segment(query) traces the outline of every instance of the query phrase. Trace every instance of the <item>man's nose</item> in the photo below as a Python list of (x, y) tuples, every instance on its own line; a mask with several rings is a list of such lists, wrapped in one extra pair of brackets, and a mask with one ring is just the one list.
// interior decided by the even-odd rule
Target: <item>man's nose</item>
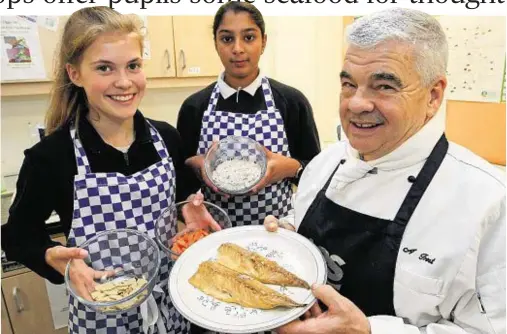
[(357, 113), (361, 113), (365, 111), (373, 111), (374, 109), (374, 104), (371, 99), (367, 93), (364, 89), (359, 89), (359, 88), (355, 91), (354, 95), (349, 98), (348, 108), (350, 112)]

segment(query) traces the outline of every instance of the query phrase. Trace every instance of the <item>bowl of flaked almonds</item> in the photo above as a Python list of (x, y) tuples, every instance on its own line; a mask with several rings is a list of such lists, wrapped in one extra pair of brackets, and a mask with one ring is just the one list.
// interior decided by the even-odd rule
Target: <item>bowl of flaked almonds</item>
[[(68, 263), (65, 274), (65, 282), (70, 294), (80, 302), (91, 309), (103, 314), (115, 314), (124, 313), (141, 305), (150, 295), (156, 283), (161, 261), (158, 245), (148, 234), (132, 229), (116, 229), (99, 233), (82, 244), (78, 246), (88, 252), (88, 258), (84, 260), (72, 260)], [(87, 288), (88, 292), (73, 283), (73, 273), (86, 271), (93, 268), (94, 281), (91, 287)]]

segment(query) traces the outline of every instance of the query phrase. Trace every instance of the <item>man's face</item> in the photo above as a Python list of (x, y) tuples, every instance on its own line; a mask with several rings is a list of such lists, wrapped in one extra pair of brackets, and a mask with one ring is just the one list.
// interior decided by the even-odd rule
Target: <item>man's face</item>
[(393, 151), (419, 130), (432, 118), (437, 111), (442, 100), (446, 82), (444, 77), (438, 79), (427, 87), (422, 86), (421, 78), (414, 67), (413, 47), (394, 41), (381, 42), (375, 49), (366, 50), (351, 46), (347, 51), (341, 76), (340, 115), (343, 129), (352, 146), (363, 156), (364, 160), (372, 160), (377, 159)]

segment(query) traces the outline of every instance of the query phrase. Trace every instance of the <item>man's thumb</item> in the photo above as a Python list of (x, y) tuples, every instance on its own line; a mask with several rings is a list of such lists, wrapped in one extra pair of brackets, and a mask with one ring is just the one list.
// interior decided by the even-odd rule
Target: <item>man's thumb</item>
[(323, 302), (328, 308), (332, 305), (337, 303), (343, 298), (334, 288), (329, 285), (320, 285), (314, 284), (312, 287), (312, 292), (316, 298)]

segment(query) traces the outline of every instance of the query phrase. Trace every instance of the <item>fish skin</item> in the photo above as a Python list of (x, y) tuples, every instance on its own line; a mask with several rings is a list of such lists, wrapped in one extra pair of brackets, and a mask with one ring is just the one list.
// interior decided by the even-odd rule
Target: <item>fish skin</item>
[(283, 286), (298, 287), (310, 289), (309, 284), (292, 273), (283, 268), (274, 261), (268, 259), (263, 256), (232, 243), (224, 243), (219, 248), (217, 261), (227, 267), (238, 272), (249, 276), (263, 283)]
[(232, 270), (214, 261), (205, 261), (199, 265), (197, 272), (189, 279), (189, 283), (201, 291), (217, 299), (225, 302), (238, 304), (244, 307), (262, 309), (266, 310), (278, 307), (301, 307), (305, 304), (298, 304), (288, 297), (268, 287), (256, 280)]

